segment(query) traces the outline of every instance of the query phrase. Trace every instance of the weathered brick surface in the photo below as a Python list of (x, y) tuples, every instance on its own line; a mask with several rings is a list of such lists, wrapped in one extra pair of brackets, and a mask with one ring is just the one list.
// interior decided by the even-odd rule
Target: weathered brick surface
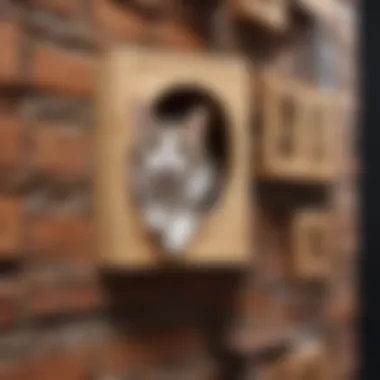
[(74, 15), (76, 10), (78, 9), (78, 4), (80, 4), (80, 2), (73, 0), (30, 0), (32, 1), (30, 2), (39, 7), (59, 13), (67, 16)]
[(201, 51), (203, 46), (202, 41), (189, 30), (180, 24), (178, 25), (172, 22), (168, 22), (157, 27), (154, 33), (154, 38), (157, 45), (169, 48), (185, 51)]
[[(35, 317), (66, 315), (79, 315), (99, 311), (105, 306), (104, 299), (97, 283), (93, 280), (84, 280), (72, 279), (68, 278), (64, 278), (61, 282), (48, 279), (38, 281), (31, 279), (28, 283), (30, 293), (30, 297), (24, 301), (24, 308), (27, 316), (37, 318)], [(59, 273), (55, 276), (59, 278)]]
[(33, 50), (30, 72), (30, 84), (41, 91), (45, 92), (77, 97), (90, 97), (92, 92), (95, 81), (95, 66), (93, 60), (85, 56), (70, 52), (48, 43), (36, 43)]
[(4, 84), (9, 85), (15, 85), (21, 83), (21, 67), (22, 63), (21, 59), (22, 45), (22, 34), (19, 23), (13, 20), (0, 20), (0, 44), (1, 48), (0, 67), (0, 85)]
[(13, 276), (5, 276), (0, 279), (0, 329), (7, 327), (12, 325), (21, 319), (24, 315), (24, 303), (26, 296), (26, 290), (25, 286), (24, 279), (19, 277)]
[(44, 213), (40, 215), (38, 213), (27, 221), (26, 232), (26, 244), (30, 251), (39, 256), (76, 260), (93, 260), (93, 234), (91, 221), (83, 217), (64, 215), (46, 214)]
[(99, 38), (105, 42), (122, 41), (133, 43), (142, 43), (146, 42), (149, 36), (149, 30), (150, 24), (137, 14), (132, 11), (123, 9), (122, 6), (107, 0), (95, 0), (92, 2), (93, 10), (93, 21), (94, 27), (99, 36)]
[(68, 179), (81, 179), (85, 176), (86, 172), (89, 155), (89, 145), (90, 141), (89, 134), (74, 127), (67, 125), (36, 125), (34, 129), (32, 148), (33, 154), (32, 161), (32, 165), (36, 173), (49, 177), (62, 177)]
[(99, 360), (98, 365), (100, 373), (116, 374), (121, 372), (130, 373), (150, 373), (149, 366), (152, 368), (159, 367), (160, 362), (167, 365), (168, 369), (176, 364), (181, 365), (181, 362), (187, 359), (192, 359), (202, 355), (208, 355), (204, 351), (204, 338), (200, 332), (193, 328), (185, 328), (153, 331), (131, 335), (127, 333), (119, 332), (116, 337), (110, 338), (107, 343), (102, 346), (99, 351)]
[[(0, 1), (0, 267), (0, 336), (26, 321), (35, 335), (31, 342), (32, 351), (17, 350), (20, 354), (10, 358), (0, 351), (0, 378), (7, 380), (48, 380), (53, 377), (64, 380), (83, 380), (101, 375), (113, 375), (121, 371), (148, 379), (216, 379), (215, 368), (223, 373), (227, 360), (219, 362), (210, 352), (205, 327), (187, 328), (188, 319), (200, 321), (211, 315), (207, 328), (217, 327), (222, 308), (231, 294), (231, 284), (224, 274), (217, 278), (209, 274), (199, 276), (192, 273), (171, 277), (148, 275), (126, 279), (114, 273), (107, 276), (98, 270), (91, 210), (92, 133), (94, 109), (93, 97), (97, 79), (97, 67), (102, 49), (117, 43), (149, 45), (167, 49), (199, 52), (204, 50), (216, 28), (208, 2), (190, 2), (181, 6), (172, 1), (54, 0)], [(275, 202), (263, 202), (267, 192), (258, 191), (253, 230), (255, 260), (247, 271), (254, 280), (243, 285), (232, 314), (242, 323), (241, 341), (234, 335), (236, 345), (246, 353), (276, 347), (289, 338), (288, 326), (336, 328), (350, 323), (357, 312), (352, 290), (343, 282), (352, 282), (353, 253), (357, 246), (355, 239), (348, 239), (356, 229), (355, 190), (354, 179), (358, 169), (358, 159), (351, 143), (355, 139), (354, 128), (350, 128), (353, 117), (349, 116), (341, 134), (343, 151), (339, 184), (335, 189), (337, 251), (335, 276), (329, 289), (308, 286), (289, 278), (289, 222), (293, 207), (300, 206), (300, 196), (293, 194), (284, 196), (281, 190), (276, 190)], [(331, 380), (347, 379), (352, 370), (354, 341), (332, 334), (331, 357), (340, 352), (340, 359), (331, 363)], [(289, 73), (298, 64), (304, 76), (312, 78), (304, 29), (278, 65)], [(270, 51), (275, 49), (269, 41), (257, 44), (248, 29), (236, 34), (236, 50), (243, 48), (249, 60), (271, 62)], [(90, 331), (86, 326), (69, 328), (74, 318), (92, 318), (104, 312), (104, 321)], [(175, 322), (181, 327), (170, 329), (161, 327), (137, 333), (131, 325), (161, 324), (162, 320)], [(59, 318), (63, 331), (44, 329), (55, 318)], [(123, 326), (113, 322), (114, 314), (125, 322)], [(5, 275), (7, 268), (9, 261), (17, 266)], [(7, 183), (16, 178), (17, 187), (9, 187)], [(254, 109), (260, 101), (260, 94), (255, 94)], [(257, 374), (255, 362), (250, 373)], [(342, 291), (333, 291), (341, 282)], [(131, 321), (122, 312), (134, 316)]]
[(20, 119), (15, 115), (0, 113), (0, 168), (10, 168), (14, 169), (22, 164), (22, 159), (24, 154), (23, 145), (23, 132), (22, 123)]
[(0, 197), (0, 258), (6, 258), (16, 253), (18, 253), (21, 247), (22, 229), (22, 203), (20, 199), (12, 197)]

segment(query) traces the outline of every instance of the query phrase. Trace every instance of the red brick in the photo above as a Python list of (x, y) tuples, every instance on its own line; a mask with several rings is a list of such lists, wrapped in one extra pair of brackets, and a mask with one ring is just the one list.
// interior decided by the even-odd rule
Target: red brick
[(23, 284), (20, 279), (14, 279), (2, 278), (0, 281), (0, 326), (8, 325), (16, 321), (21, 315), (23, 304), (23, 290), (22, 286)]
[(73, 351), (68, 351), (48, 353), (34, 360), (31, 369), (30, 378), (33, 380), (49, 380), (53, 379), (60, 380), (64, 380), (68, 379), (73, 380), (85, 380), (89, 373), (90, 366), (89, 355), (86, 350), (78, 350), (74, 349)]
[(6, 198), (2, 197), (0, 200), (0, 258), (4, 258), (17, 252), (18, 248), (20, 247), (21, 229), (21, 219), (22, 215), (21, 202), (19, 199), (13, 198)]
[(95, 75), (95, 70), (94, 61), (88, 57), (82, 57), (70, 52), (66, 51), (62, 48), (58, 48), (48, 44), (39, 43), (35, 46), (32, 61), (31, 76), (30, 81), (32, 85), (43, 91), (69, 95), (77, 97), (87, 97), (91, 95), (94, 83)]
[(7, 85), (20, 83), (21, 57), (21, 34), (17, 23), (10, 21), (0, 21), (0, 44), (1, 48), (0, 65), (0, 84), (7, 84)]
[(29, 315), (37, 316), (66, 312), (86, 312), (100, 308), (103, 304), (103, 299), (100, 291), (94, 283), (89, 283), (87, 284), (78, 284), (52, 287), (48, 286), (34, 293), (32, 297), (28, 301), (27, 311)]
[(99, 33), (103, 35), (107, 39), (120, 39), (133, 42), (143, 42), (149, 37), (149, 23), (143, 20), (142, 18), (130, 11), (118, 6), (109, 0), (94, 0), (94, 21), (96, 29), (100, 29)]
[(77, 10), (78, 2), (75, 0), (31, 0), (31, 2), (38, 6), (42, 7), (55, 12), (66, 15), (72, 15)]
[(23, 158), (22, 134), (22, 130), (20, 121), (17, 117), (13, 116), (0, 114), (0, 167), (4, 168), (12, 168), (21, 164), (22, 156)]
[(198, 329), (185, 326), (183, 328), (170, 331), (165, 330), (161, 331), (151, 331), (145, 334), (138, 334), (126, 336), (119, 332), (117, 337), (106, 343), (100, 348), (99, 357), (99, 365), (101, 372), (109, 373), (113, 373), (125, 370), (141, 370), (170, 358), (183, 357), (187, 354), (191, 355), (195, 353), (203, 354), (205, 351), (205, 343), (204, 338)]
[(67, 126), (53, 126), (41, 125), (36, 128), (34, 136), (34, 152), (33, 161), (34, 167), (37, 173), (41, 173), (51, 177), (57, 176), (67, 178), (80, 178), (84, 176), (86, 171), (89, 139), (86, 132)]
[(26, 367), (22, 361), (17, 362), (16, 360), (15, 362), (11, 363), (8, 366), (7, 364), (0, 366), (0, 378), (3, 380), (23, 380), (27, 378), (28, 378), (28, 371)]
[(169, 22), (159, 27), (155, 32), (154, 37), (157, 45), (180, 50), (194, 51), (198, 51), (202, 50), (203, 46), (201, 40), (181, 25)]
[(91, 258), (92, 252), (92, 226), (90, 221), (84, 218), (72, 216), (41, 215), (30, 219), (27, 225), (27, 246), (35, 253), (52, 257), (72, 259), (86, 259)]

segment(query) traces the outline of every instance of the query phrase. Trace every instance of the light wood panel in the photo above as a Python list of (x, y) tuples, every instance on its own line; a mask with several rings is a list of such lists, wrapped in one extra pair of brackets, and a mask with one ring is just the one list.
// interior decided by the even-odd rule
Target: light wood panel
[(251, 209), (248, 205), (250, 172), (249, 165), (248, 116), (249, 77), (244, 63), (236, 58), (217, 56), (198, 55), (139, 49), (131, 46), (123, 49), (114, 50), (104, 58), (98, 90), (98, 122), (96, 136), (96, 172), (95, 177), (96, 199), (95, 203), (99, 258), (104, 264), (127, 267), (151, 267), (159, 264), (163, 256), (152, 242), (142, 222), (129, 193), (131, 165), (124, 159), (132, 147), (132, 137), (131, 118), (136, 102), (142, 101), (151, 104), (160, 94), (176, 86), (185, 85), (200, 87), (218, 99), (228, 117), (230, 161), (228, 171), (229, 177), (216, 206), (204, 218), (195, 236), (183, 258), (183, 264), (199, 265), (242, 264), (248, 259), (249, 247), (249, 217)]

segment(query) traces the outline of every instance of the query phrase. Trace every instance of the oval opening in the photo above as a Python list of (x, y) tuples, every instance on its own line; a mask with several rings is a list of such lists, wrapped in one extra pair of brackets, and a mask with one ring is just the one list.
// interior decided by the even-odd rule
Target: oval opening
[(171, 119), (181, 120), (193, 110), (196, 106), (205, 106), (209, 113), (208, 123), (205, 136), (205, 153), (215, 166), (217, 175), (217, 180), (211, 193), (202, 206), (202, 211), (208, 211), (213, 208), (219, 199), (226, 182), (228, 176), (229, 158), (228, 133), (228, 122), (226, 113), (222, 106), (222, 102), (210, 90), (192, 85), (179, 85), (164, 90), (152, 104), (152, 110), (155, 115), (162, 120)]

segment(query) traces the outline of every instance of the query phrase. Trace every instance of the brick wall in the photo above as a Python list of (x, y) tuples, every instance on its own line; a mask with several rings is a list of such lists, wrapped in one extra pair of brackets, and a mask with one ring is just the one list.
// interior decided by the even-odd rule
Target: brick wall
[[(92, 101), (96, 83), (96, 68), (102, 51), (113, 44), (121, 42), (191, 51), (216, 50), (220, 45), (237, 50), (243, 47), (232, 39), (217, 41), (214, 34), (221, 30), (206, 13), (214, 6), (208, 1), (191, 6), (179, 5), (177, 1), (141, 1), (134, 7), (110, 0), (0, 0), (0, 330), (0, 377), (5, 380), (26, 378), (44, 380), (55, 378), (82, 380), (95, 376), (123, 373), (155, 379), (159, 377), (212, 379), (234, 367), (232, 358), (239, 356), (246, 360), (246, 350), (224, 338), (228, 331), (230, 314), (248, 326), (245, 335), (249, 351), (281, 343), (285, 329), (300, 326), (335, 328), (343, 323), (350, 325), (351, 302), (338, 291), (330, 292), (342, 302), (332, 302), (333, 310), (325, 310), (319, 289), (311, 289), (291, 282), (286, 278), (285, 226), (283, 216), (261, 205), (257, 214), (258, 260), (248, 271), (248, 279), (236, 300), (233, 291), (238, 281), (229, 274), (176, 275), (128, 278), (100, 274), (95, 265), (91, 211), (92, 129), (94, 124)], [(342, 278), (349, 272), (354, 247), (340, 247), (342, 261), (347, 263)], [(262, 57), (262, 43), (245, 50), (249, 58)], [(339, 200), (353, 196), (353, 188), (341, 186)], [(263, 331), (272, 337), (270, 342), (262, 338)], [(232, 350), (231, 365), (224, 355)], [(350, 152), (343, 162), (352, 164)], [(341, 210), (346, 211), (350, 209), (342, 200)], [(343, 227), (343, 235), (354, 227)], [(231, 25), (227, 16), (224, 20), (225, 27)]]

